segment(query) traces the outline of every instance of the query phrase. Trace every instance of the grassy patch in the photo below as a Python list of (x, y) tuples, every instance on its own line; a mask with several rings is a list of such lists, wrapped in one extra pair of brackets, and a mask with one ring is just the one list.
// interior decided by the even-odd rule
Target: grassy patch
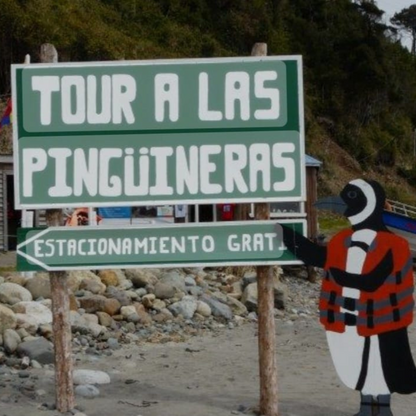
[(9, 272), (16, 272), (16, 266), (6, 266), (4, 267), (0, 267), (0, 276), (2, 273)]
[(318, 221), (319, 225), (320, 233), (324, 234), (327, 236), (331, 236), (335, 234), (343, 229), (350, 227), (350, 223), (346, 218), (329, 212), (324, 212), (322, 211), (318, 213)]

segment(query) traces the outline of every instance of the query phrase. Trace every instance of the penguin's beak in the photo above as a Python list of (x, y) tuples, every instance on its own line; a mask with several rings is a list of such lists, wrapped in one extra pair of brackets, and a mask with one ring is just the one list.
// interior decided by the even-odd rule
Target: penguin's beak
[(337, 196), (330, 196), (332, 197), (328, 197), (320, 199), (315, 203), (314, 202), (314, 207), (318, 209), (324, 210), (328, 210), (332, 212), (340, 215), (344, 215), (347, 209), (347, 204), (343, 201), (341, 197)]

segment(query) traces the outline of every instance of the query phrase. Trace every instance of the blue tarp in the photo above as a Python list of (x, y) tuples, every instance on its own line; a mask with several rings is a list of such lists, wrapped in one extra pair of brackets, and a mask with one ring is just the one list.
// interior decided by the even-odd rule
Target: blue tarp
[(98, 208), (98, 215), (99, 215), (103, 218), (130, 218), (131, 216), (131, 207), (111, 207), (107, 208)]

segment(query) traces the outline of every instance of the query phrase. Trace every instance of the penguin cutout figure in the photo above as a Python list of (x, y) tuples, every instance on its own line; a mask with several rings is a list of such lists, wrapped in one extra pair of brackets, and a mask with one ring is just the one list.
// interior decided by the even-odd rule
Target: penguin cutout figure
[(307, 265), (323, 268), (325, 273), (319, 302), (320, 320), (325, 329), (329, 348), (336, 371), (345, 385), (361, 392), (361, 403), (359, 412), (354, 416), (391, 416), (390, 397), (392, 393), (409, 394), (416, 391), (416, 370), (409, 344), (407, 328), (413, 321), (414, 298), (413, 267), (409, 246), (406, 240), (390, 232), (383, 223), (383, 210), (385, 202), (385, 192), (378, 182), (358, 179), (348, 183), (338, 197), (326, 199), (333, 209), (344, 213), (352, 227), (336, 234), (325, 247), (317, 245), (301, 235), (282, 225), (284, 243), (293, 254)]

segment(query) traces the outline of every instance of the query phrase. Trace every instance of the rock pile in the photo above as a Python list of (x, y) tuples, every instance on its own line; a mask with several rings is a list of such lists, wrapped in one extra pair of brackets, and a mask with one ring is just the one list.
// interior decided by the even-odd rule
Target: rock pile
[[(92, 354), (110, 354), (122, 344), (141, 341), (160, 342), (183, 340), (187, 336), (227, 325), (230, 329), (247, 319), (256, 319), (257, 303), (257, 285), (255, 272), (248, 272), (241, 278), (213, 269), (127, 269), (129, 270), (74, 271), (68, 272), (68, 285), (70, 289), (71, 321), (74, 349)], [(53, 364), (51, 293), (48, 273), (37, 273), (33, 278), (27, 278), (15, 273), (0, 278), (0, 363), (21, 367), (22, 360), (32, 366)], [(275, 285), (275, 308), (284, 309), (287, 297), (286, 288), (278, 279), (279, 269), (277, 269)]]

